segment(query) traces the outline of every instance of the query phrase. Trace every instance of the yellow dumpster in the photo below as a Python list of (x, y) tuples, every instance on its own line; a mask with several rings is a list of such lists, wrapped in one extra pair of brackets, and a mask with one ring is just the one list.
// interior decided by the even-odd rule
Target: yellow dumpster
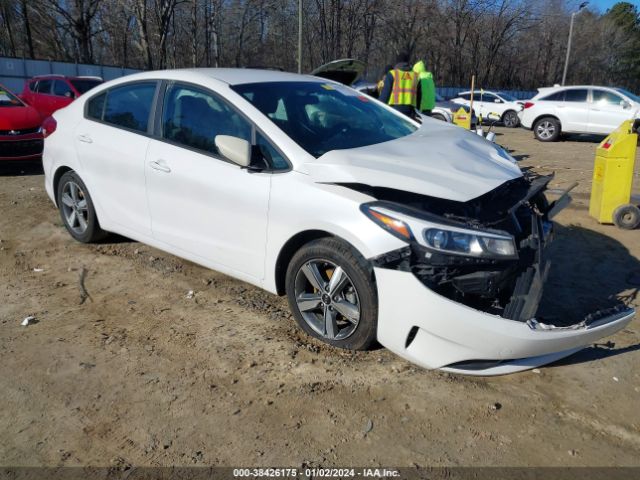
[(613, 223), (620, 228), (635, 229), (640, 223), (640, 209), (635, 205), (631, 204), (631, 192), (638, 135), (632, 119), (625, 122), (600, 143), (596, 151), (591, 194), (589, 208), (589, 214), (601, 223)]
[(471, 129), (471, 114), (467, 112), (462, 106), (459, 110), (454, 113), (453, 119), (453, 123), (469, 130)]

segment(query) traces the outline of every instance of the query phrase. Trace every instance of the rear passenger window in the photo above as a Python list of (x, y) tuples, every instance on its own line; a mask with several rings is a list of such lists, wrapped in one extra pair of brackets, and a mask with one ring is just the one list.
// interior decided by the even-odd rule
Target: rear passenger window
[(557, 92), (542, 98), (539, 100), (550, 101), (564, 101), (564, 91), (560, 91), (558, 92)]
[(106, 102), (104, 109), (103, 121), (121, 127), (141, 132), (146, 132), (151, 108), (155, 92), (156, 87), (155, 83), (141, 83), (131, 84), (113, 88), (107, 91)]
[(587, 95), (588, 91), (585, 89), (571, 89), (565, 91), (565, 102), (587, 102)]
[(50, 94), (51, 90), (52, 82), (51, 80), (40, 80), (39, 82), (38, 80), (37, 91), (38, 93), (49, 94)]
[(162, 134), (165, 139), (196, 149), (219, 155), (214, 138), (218, 135), (229, 135), (251, 141), (252, 128), (248, 121), (246, 120), (219, 98), (209, 93), (186, 86), (174, 85), (167, 90), (162, 118)]
[(54, 89), (53, 91), (54, 95), (59, 96), (67, 96), (70, 98), (72, 97), (73, 93), (70, 87), (69, 87), (67, 83), (61, 80), (55, 80), (54, 83)]
[(106, 96), (106, 92), (99, 95), (90, 99), (87, 104), (87, 116), (88, 118), (101, 121), (103, 116), (105, 102)]

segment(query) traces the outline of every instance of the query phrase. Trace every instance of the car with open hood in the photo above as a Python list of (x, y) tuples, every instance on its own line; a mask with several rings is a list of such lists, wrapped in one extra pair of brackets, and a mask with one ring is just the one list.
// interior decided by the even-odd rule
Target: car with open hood
[(296, 321), (307, 334), (338, 348), (367, 349), (377, 341), (392, 351), (421, 366), (471, 374), (500, 374), (527, 369), (562, 358), (626, 326), (635, 312), (623, 305), (560, 325), (535, 315), (549, 267), (545, 249), (553, 233), (552, 217), (570, 200), (566, 194), (549, 203), (544, 194), (551, 177), (524, 174), (507, 151), (471, 132), (426, 117), (421, 126), (378, 101), (340, 83), (318, 77), (271, 71), (235, 69), (197, 69), (146, 72), (107, 82), (55, 114), (45, 128), (44, 170), (46, 188), (71, 236), (82, 242), (94, 241), (113, 231), (250, 283), (278, 295), (286, 295)]
[(39, 159), (42, 153), (43, 145), (43, 136), (41, 130), (41, 118), (37, 111), (26, 104), (19, 98), (5, 87), (0, 84), (0, 160), (28, 160)]

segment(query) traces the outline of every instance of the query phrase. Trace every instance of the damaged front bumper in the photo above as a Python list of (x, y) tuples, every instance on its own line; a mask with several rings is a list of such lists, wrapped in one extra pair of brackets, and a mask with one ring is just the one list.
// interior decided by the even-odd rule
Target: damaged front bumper
[(564, 320), (556, 326), (535, 317), (550, 264), (545, 256), (545, 248), (552, 236), (551, 219), (568, 201), (567, 193), (549, 206), (543, 194), (550, 177), (532, 181), (530, 187), (511, 207), (506, 208), (501, 228), (508, 227), (518, 242), (518, 259), (507, 261), (491, 261), (436, 254), (413, 241), (405, 248), (372, 259), (378, 290), (379, 301), (378, 340), (383, 346), (420, 366), (473, 375), (499, 375), (530, 369), (565, 357), (625, 327), (634, 316), (636, 310), (623, 305), (591, 314), (577, 322)]
[(410, 272), (375, 267), (375, 273), (379, 296), (378, 340), (385, 347), (404, 358), (426, 368), (437, 368), (473, 375), (495, 375), (511, 373), (537, 367), (570, 355), (601, 338), (612, 334), (625, 327), (635, 314), (635, 309), (624, 307), (594, 315), (575, 326), (566, 328), (551, 327), (534, 321), (522, 322), (487, 313), (459, 303), (438, 294), (424, 285)]

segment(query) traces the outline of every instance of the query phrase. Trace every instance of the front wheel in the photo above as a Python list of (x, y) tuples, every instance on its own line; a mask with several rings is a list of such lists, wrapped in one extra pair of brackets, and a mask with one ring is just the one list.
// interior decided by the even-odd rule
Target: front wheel
[(613, 213), (613, 221), (616, 226), (623, 229), (630, 230), (637, 228), (640, 224), (640, 210), (637, 205), (629, 204), (628, 204), (617, 207)]
[(508, 110), (510, 111), (505, 112), (502, 118), (502, 121), (505, 127), (510, 128), (515, 128), (519, 126), (519, 118), (516, 112), (512, 110)]
[(290, 307), (299, 326), (310, 335), (336, 347), (355, 350), (363, 350), (368, 348), (376, 341), (377, 319), (377, 293), (370, 264), (349, 244), (334, 238), (324, 238), (306, 244), (293, 257), (286, 272), (286, 290)]
[(106, 234), (100, 227), (94, 206), (86, 186), (79, 176), (73, 171), (68, 171), (62, 175), (58, 185), (57, 194), (57, 202), (62, 221), (70, 235), (75, 239), (83, 243), (90, 243), (104, 238)]

